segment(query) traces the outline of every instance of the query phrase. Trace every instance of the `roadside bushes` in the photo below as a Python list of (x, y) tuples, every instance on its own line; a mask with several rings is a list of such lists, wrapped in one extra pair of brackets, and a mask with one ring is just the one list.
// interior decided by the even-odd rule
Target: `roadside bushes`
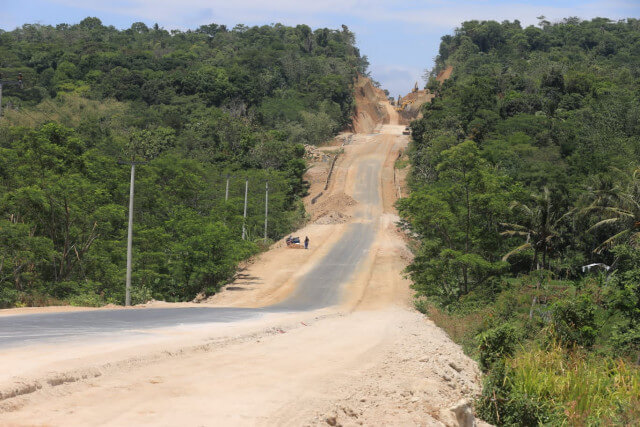
[(625, 361), (599, 357), (581, 351), (571, 352), (559, 345), (552, 345), (546, 348), (541, 347), (520, 351), (514, 356), (497, 363), (485, 380), (483, 393), (477, 403), (478, 415), (486, 421), (499, 425), (567, 424), (572, 425), (615, 424), (628, 425), (640, 418), (640, 370)]
[(501, 359), (493, 365), (493, 369), (484, 380), (482, 395), (477, 401), (475, 406), (478, 416), (485, 421), (497, 425), (525, 425), (529, 426), (538, 425), (549, 421), (551, 411), (550, 407), (541, 400), (539, 396), (531, 395), (521, 392), (519, 385), (514, 382), (515, 377), (513, 371), (504, 359)]
[(3, 308), (13, 307), (18, 300), (18, 291), (14, 289), (5, 287), (0, 287), (0, 309)]
[(484, 372), (489, 370), (494, 363), (504, 358), (513, 354), (519, 341), (521, 335), (515, 325), (511, 323), (506, 323), (488, 330), (480, 334), (477, 339), (478, 343), (480, 365)]
[(470, 354), (476, 357), (485, 375), (482, 394), (475, 403), (477, 415), (485, 421), (498, 425), (522, 425), (557, 424), (580, 425), (605, 424), (631, 424), (640, 417), (640, 371), (635, 364), (636, 352), (627, 359), (633, 340), (640, 336), (634, 322), (620, 315), (616, 308), (621, 302), (621, 294), (629, 305), (635, 303), (630, 293), (635, 288), (626, 279), (614, 277), (606, 283), (604, 276), (587, 277), (579, 282), (548, 280), (536, 293), (539, 297), (533, 317), (529, 318), (534, 281), (529, 275), (518, 278), (502, 282), (497, 295), (474, 292), (453, 308), (433, 305), (427, 298), (416, 300), (417, 305), (424, 311)]
[(583, 294), (575, 298), (557, 301), (552, 308), (552, 318), (554, 334), (561, 343), (569, 347), (575, 346), (592, 347), (596, 341), (598, 327), (596, 323), (596, 307), (589, 296)]

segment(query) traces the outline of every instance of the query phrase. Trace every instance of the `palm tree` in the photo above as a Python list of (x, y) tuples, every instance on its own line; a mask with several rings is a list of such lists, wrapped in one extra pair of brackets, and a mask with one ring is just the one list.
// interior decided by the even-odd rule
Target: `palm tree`
[[(532, 248), (534, 253), (531, 269), (539, 270), (548, 268), (548, 255), (553, 247), (552, 243), (559, 235), (557, 228), (564, 215), (560, 216), (555, 210), (551, 197), (549, 189), (544, 186), (542, 194), (531, 194), (533, 204), (529, 205), (513, 201), (510, 207), (512, 211), (517, 210), (523, 214), (525, 220), (523, 224), (504, 223), (500, 224), (508, 229), (500, 234), (507, 237), (517, 236), (526, 237), (525, 243), (505, 254), (502, 259), (506, 261), (510, 256)], [(538, 299), (541, 283), (541, 272), (538, 273), (536, 283), (536, 290), (531, 303), (529, 318), (533, 319), (533, 311)], [(542, 266), (537, 260), (542, 253)]]
[[(532, 203), (528, 205), (518, 202), (512, 202), (510, 209), (513, 211), (519, 211), (524, 217), (524, 222), (521, 224), (507, 223), (501, 223), (502, 226), (508, 228), (500, 234), (507, 237), (517, 236), (521, 236), (526, 238), (525, 243), (515, 248), (503, 256), (503, 262), (515, 254), (526, 250), (533, 249), (534, 253), (532, 265), (532, 271), (534, 267), (539, 270), (548, 268), (548, 256), (553, 247), (552, 243), (559, 235), (557, 228), (560, 222), (565, 217), (560, 215), (555, 211), (555, 207), (552, 202), (550, 192), (548, 188), (544, 186), (542, 194), (532, 194)], [(538, 259), (542, 253), (542, 265), (539, 264)]]
[(636, 248), (640, 245), (640, 168), (633, 173), (631, 182), (624, 188), (617, 184), (607, 188), (592, 191), (592, 202), (586, 207), (582, 209), (581, 213), (598, 212), (603, 218), (588, 229), (590, 231), (613, 225), (616, 226), (616, 232), (595, 248), (594, 252), (599, 253), (615, 244), (628, 243)]
[[(593, 252), (599, 253), (617, 244), (626, 243), (636, 248), (640, 246), (640, 167), (633, 172), (631, 180), (625, 189), (618, 184), (611, 185), (607, 191), (596, 191), (592, 193), (593, 199), (592, 203), (581, 211), (584, 213), (597, 212), (605, 217), (589, 228), (590, 231), (610, 225), (616, 225), (617, 232), (603, 241)], [(636, 360), (636, 364), (640, 365), (640, 351)], [(617, 262), (616, 258), (613, 264)]]

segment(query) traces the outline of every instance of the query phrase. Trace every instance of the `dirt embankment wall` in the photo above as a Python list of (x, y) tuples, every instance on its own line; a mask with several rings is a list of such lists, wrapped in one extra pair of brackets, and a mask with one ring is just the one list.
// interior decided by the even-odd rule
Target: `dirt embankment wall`
[(444, 70), (440, 71), (436, 77), (437, 81), (442, 84), (445, 80), (449, 79), (452, 73), (453, 69), (454, 68), (450, 65), (449, 64)]
[(433, 99), (434, 95), (426, 90), (418, 90), (420, 91), (408, 93), (404, 98), (403, 96), (402, 101), (404, 105), (403, 109), (398, 112), (403, 122), (408, 123), (418, 118), (421, 113), (421, 108), (424, 103), (429, 102)]
[(389, 123), (389, 115), (387, 110), (383, 104), (387, 102), (387, 98), (383, 90), (374, 86), (369, 78), (362, 76), (358, 76), (354, 86), (355, 100), (356, 105), (352, 122), (352, 131), (355, 133), (372, 133), (376, 126)]
[[(350, 130), (355, 133), (371, 134), (378, 125), (391, 123), (390, 109), (394, 116), (393, 121), (402, 124), (407, 124), (421, 116), (421, 109), (422, 105), (432, 100), (435, 96), (427, 90), (419, 90), (409, 93), (402, 98), (402, 109), (397, 110), (397, 117), (394, 107), (390, 106), (387, 97), (382, 89), (375, 87), (369, 78), (359, 75), (354, 84), (355, 109)], [(450, 78), (454, 67), (448, 66), (437, 75), (436, 80), (441, 83)]]
[[(419, 91), (409, 93), (401, 99), (404, 107), (399, 113), (402, 120), (407, 123), (415, 119), (420, 117), (421, 109), (422, 105), (431, 101), (435, 96), (427, 90), (417, 90)], [(436, 80), (441, 84), (451, 76), (453, 70), (453, 66), (449, 66), (438, 73)]]

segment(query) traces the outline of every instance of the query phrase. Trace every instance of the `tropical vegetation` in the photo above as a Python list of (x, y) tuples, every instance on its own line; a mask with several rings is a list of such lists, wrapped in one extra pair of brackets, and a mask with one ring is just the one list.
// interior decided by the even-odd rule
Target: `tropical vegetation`
[[(466, 21), (451, 35), (444, 36), (427, 86), (437, 97), (423, 108), (423, 117), (412, 124), (410, 195), (397, 204), (407, 226), (416, 238), (415, 259), (408, 269), (417, 297), (417, 306), (435, 319), (478, 360), (485, 374), (484, 390), (476, 405), (479, 416), (498, 425), (572, 424), (635, 424), (639, 418), (640, 359), (640, 19), (613, 21), (602, 18), (585, 21), (572, 17), (553, 24), (542, 17), (538, 25), (524, 28), (519, 22)], [(453, 67), (452, 77), (441, 83), (435, 77), (447, 67)]]
[[(352, 106), (352, 84), (357, 73), (366, 73), (367, 61), (354, 46), (355, 38), (348, 28), (311, 30), (308, 26), (287, 27), (279, 24), (260, 27), (205, 25), (195, 30), (181, 31), (135, 23), (123, 30), (103, 25), (98, 18), (86, 18), (77, 24), (49, 26), (28, 23), (12, 31), (0, 31), (0, 72), (3, 80), (16, 80), (21, 73), (24, 86), (4, 85), (0, 123), (0, 307), (64, 303), (95, 305), (124, 302), (124, 291), (130, 162), (136, 161), (134, 222), (133, 299), (137, 303), (152, 298), (174, 301), (190, 300), (200, 293), (213, 294), (234, 275), (239, 262), (297, 226), (305, 217), (300, 199), (306, 193), (304, 144), (316, 144), (334, 135), (350, 121)], [(263, 241), (266, 182), (270, 189), (268, 235)], [(243, 220), (245, 181), (249, 182), (247, 220)], [(243, 223), (249, 238), (241, 240)]]

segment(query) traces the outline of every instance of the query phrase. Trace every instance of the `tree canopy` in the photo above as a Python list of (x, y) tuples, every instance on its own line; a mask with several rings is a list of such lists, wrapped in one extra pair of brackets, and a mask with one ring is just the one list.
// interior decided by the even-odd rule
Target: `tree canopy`
[[(355, 38), (348, 28), (311, 30), (308, 26), (289, 27), (279, 24), (258, 27), (207, 25), (189, 31), (170, 30), (135, 22), (125, 31), (103, 25), (98, 18), (86, 18), (78, 24), (50, 26), (27, 24), (13, 31), (0, 32), (0, 74), (7, 80), (22, 72), (24, 88), (5, 86), (0, 132), (0, 306), (70, 301), (81, 305), (123, 301), (129, 168), (117, 161), (145, 161), (136, 170), (134, 245), (134, 302), (146, 299), (189, 300), (200, 292), (212, 293), (232, 277), (239, 261), (258, 251), (264, 218), (264, 188), (269, 181), (269, 239), (278, 239), (305, 219), (300, 198), (306, 193), (304, 144), (316, 144), (331, 137), (349, 122), (352, 110), (352, 84), (357, 73), (366, 73), (367, 62), (354, 45)], [(249, 179), (248, 241), (241, 240), (245, 179)], [(226, 201), (226, 176), (230, 176), (229, 197)]]
[[(613, 386), (607, 394), (585, 389), (587, 383), (628, 375), (624, 381), (638, 382), (640, 372), (636, 369), (598, 374), (598, 366), (613, 364), (616, 357), (640, 363), (640, 289), (639, 194), (640, 138), (640, 19), (613, 21), (602, 18), (585, 21), (572, 17), (553, 24), (541, 18), (540, 25), (523, 28), (519, 22), (467, 21), (452, 34), (444, 36), (427, 86), (437, 97), (423, 107), (423, 117), (412, 124), (410, 195), (397, 203), (406, 225), (417, 236), (416, 256), (409, 268), (420, 307), (445, 311), (457, 319), (444, 324), (467, 323), (468, 339), (488, 375), (483, 396), (478, 403), (479, 413), (489, 422), (506, 425), (552, 424), (569, 416), (572, 424), (622, 423), (635, 417), (637, 389)], [(573, 368), (575, 394), (570, 396), (541, 364), (558, 355)], [(438, 73), (451, 65), (453, 77), (441, 83), (436, 80)], [(539, 372), (535, 380), (526, 373)], [(544, 381), (548, 388), (535, 388)]]

